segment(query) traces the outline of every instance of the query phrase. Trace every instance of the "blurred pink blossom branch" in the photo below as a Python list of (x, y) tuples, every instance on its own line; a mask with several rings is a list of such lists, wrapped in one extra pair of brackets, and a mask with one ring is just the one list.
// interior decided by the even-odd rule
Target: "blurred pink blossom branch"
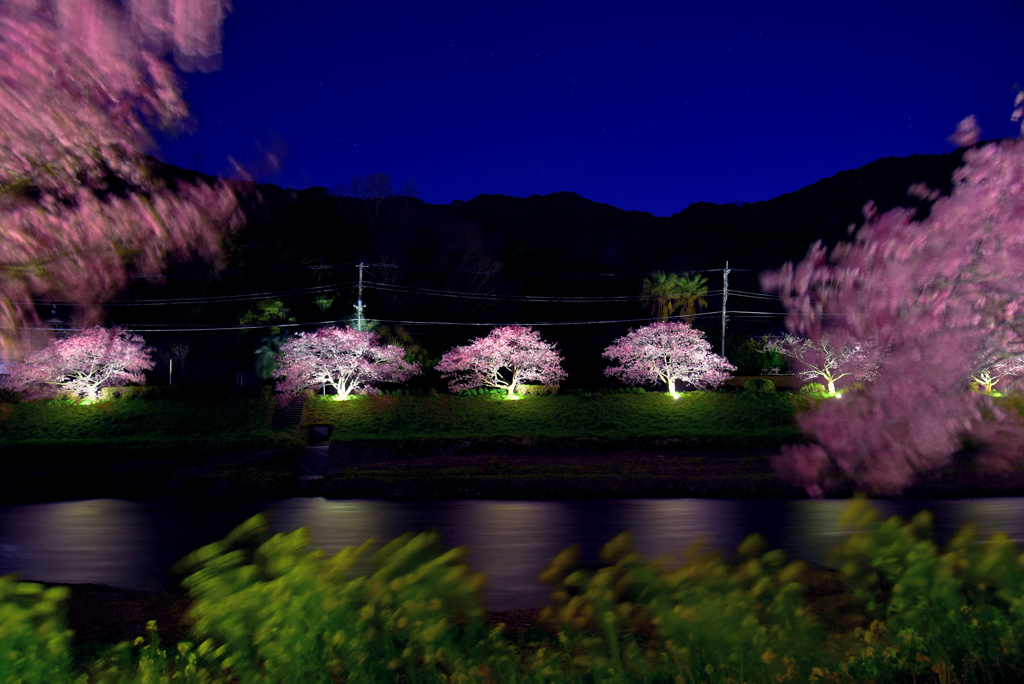
[[(781, 474), (819, 496), (840, 477), (872, 493), (896, 493), (911, 485), (917, 475), (944, 466), (969, 437), (982, 454), (998, 452), (1000, 460), (1024, 460), (1024, 430), (985, 396), (968, 390), (972, 378), (999, 361), (1013, 357), (1024, 341), (1024, 209), (1024, 140), (1004, 140), (965, 151), (963, 166), (954, 173), (952, 194), (940, 198), (917, 186), (914, 194), (934, 200), (927, 218), (916, 219), (913, 210), (898, 208), (879, 215), (870, 202), (865, 208), (865, 220), (850, 243), (840, 244), (829, 254), (820, 242), (812, 246), (805, 260), (762, 275), (762, 287), (778, 293), (788, 313), (786, 327), (813, 340), (836, 334), (867, 342), (887, 351), (876, 379), (860, 391), (822, 404), (799, 416), (800, 426), (816, 443), (788, 448), (775, 462)], [(1006, 437), (1016, 429), (1016, 440)]]
[(152, 150), (151, 127), (168, 129), (182, 124), (188, 116), (178, 77), (164, 57), (170, 52), (181, 66), (210, 68), (219, 54), (219, 31), (227, 5), (218, 0), (130, 0), (120, 4), (104, 0), (11, 0), (0, 5), (0, 291), (0, 352), (7, 352), (39, 322), (31, 299), (41, 297), (73, 301), (90, 321), (96, 318), (95, 302), (123, 288), (131, 271), (160, 271), (169, 256), (182, 256), (195, 250), (208, 259), (218, 254), (221, 231), (239, 220), (235, 192), (224, 184), (189, 183), (160, 178), (146, 153)]

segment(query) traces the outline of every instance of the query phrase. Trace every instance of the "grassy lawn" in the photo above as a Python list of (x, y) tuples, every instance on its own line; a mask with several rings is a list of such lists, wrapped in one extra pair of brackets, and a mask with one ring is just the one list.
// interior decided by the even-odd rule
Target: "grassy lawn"
[(58, 457), (63, 450), (75, 450), (79, 456), (84, 452), (98, 458), (118, 458), (127, 453), (134, 458), (171, 456), (177, 453), (227, 453), (281, 447), (295, 440), (268, 428), (273, 406), (271, 399), (236, 399), (211, 400), (121, 399), (86, 405), (65, 401), (40, 401), (0, 404), (0, 444), (5, 460), (28, 453)]
[(229, 496), (274, 497), (294, 490), (293, 459), (282, 457), (302, 450), (298, 431), (270, 430), (269, 425), (273, 404), (268, 397), (199, 400), (147, 399), (119, 399), (86, 405), (63, 401), (38, 401), (0, 404), (0, 465), (5, 471), (0, 483), (0, 503), (106, 497), (134, 499)]
[(800, 439), (791, 395), (736, 392), (691, 392), (675, 400), (663, 393), (531, 397), (511, 402), (495, 396), (370, 397), (341, 402), (315, 397), (307, 401), (305, 422), (334, 425), (331, 441), (435, 439), (501, 439), (505, 438), (630, 440), (689, 439), (711, 446), (745, 446), (751, 448), (770, 448)]
[[(735, 392), (691, 392), (675, 400), (663, 393), (549, 396), (507, 401), (494, 396), (464, 396), (438, 395), (429, 397), (387, 396), (354, 398), (343, 403), (315, 396), (307, 400), (303, 424), (332, 424), (332, 441), (525, 438), (621, 440), (679, 438), (790, 441), (800, 438), (795, 422), (794, 398), (790, 395)], [(274, 404), (270, 398), (235, 398), (214, 400), (118, 399), (87, 405), (66, 401), (38, 401), (0, 404), (0, 445), (33, 444), (135, 444), (197, 447), (201, 444), (263, 439), (276, 443), (281, 432), (269, 429)]]

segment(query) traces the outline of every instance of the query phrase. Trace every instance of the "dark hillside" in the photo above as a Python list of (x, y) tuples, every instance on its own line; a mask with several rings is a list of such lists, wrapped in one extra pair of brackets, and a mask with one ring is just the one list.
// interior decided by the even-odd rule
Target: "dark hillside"
[(602, 271), (634, 271), (637, 264), (649, 258), (650, 247), (634, 241), (633, 237), (639, 234), (665, 231), (669, 228), (667, 220), (644, 212), (628, 212), (612, 206), (591, 201), (569, 191), (551, 194), (517, 198), (500, 195), (480, 195), (466, 202), (455, 202), (448, 206), (449, 211), (461, 218), (475, 223), (488, 232), (500, 237), (505, 246), (501, 256), (509, 270), (520, 272), (559, 270), (571, 273), (589, 273), (599, 264)]
[[(857, 169), (844, 171), (799, 190), (767, 201), (737, 206), (696, 203), (671, 217), (669, 231), (697, 237), (686, 242), (699, 246), (699, 255), (706, 261), (716, 264), (728, 259), (734, 264), (761, 270), (777, 267), (786, 261), (801, 258), (814, 241), (821, 239), (830, 246), (846, 238), (849, 225), (860, 225), (864, 205), (872, 200), (882, 212), (897, 206), (922, 206), (920, 202), (907, 195), (907, 190), (913, 183), (922, 182), (945, 193), (950, 191), (952, 173), (960, 164), (962, 150), (945, 155), (915, 155), (903, 158), (890, 157), (877, 160)], [(685, 267), (696, 257), (692, 249), (678, 248), (669, 259), (675, 267)]]
[[(363, 297), (367, 317), (404, 328), (434, 356), (488, 330), (485, 324), (545, 323), (542, 333), (562, 347), (572, 376), (601, 381), (601, 350), (630, 327), (641, 324), (648, 315), (639, 302), (642, 278), (653, 270), (702, 271), (709, 281), (708, 308), (696, 321), (720, 347), (722, 268), (730, 263), (729, 335), (757, 335), (781, 328), (779, 304), (759, 296), (758, 273), (802, 257), (817, 238), (830, 246), (847, 237), (849, 225), (859, 223), (865, 203), (873, 199), (881, 210), (912, 203), (906, 188), (918, 181), (948, 192), (951, 176), (962, 156), (957, 153), (880, 159), (768, 201), (738, 205), (696, 203), (668, 218), (592, 202), (571, 192), (521, 198), (490, 194), (445, 205), (430, 205), (412, 197), (390, 196), (376, 200), (339, 197), (324, 188), (296, 190), (261, 184), (244, 193), (247, 225), (227, 239), (220, 269), (196, 260), (172, 266), (165, 279), (140, 279), (108, 308), (110, 322), (147, 327), (146, 338), (161, 349), (189, 338), (193, 352), (183, 367), (233, 377), (252, 366), (253, 353), (271, 332), (266, 327), (244, 332), (231, 330), (267, 296), (278, 297), (286, 310), (271, 322), (285, 332), (350, 321), (357, 296), (358, 263), (365, 263)], [(158, 306), (124, 306), (143, 300), (164, 300), (172, 296), (180, 301)], [(159, 173), (174, 174), (175, 169), (163, 166)]]

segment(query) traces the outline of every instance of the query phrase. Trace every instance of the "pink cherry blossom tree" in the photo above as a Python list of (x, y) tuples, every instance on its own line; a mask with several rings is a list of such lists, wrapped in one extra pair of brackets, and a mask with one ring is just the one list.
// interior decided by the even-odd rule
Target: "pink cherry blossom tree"
[(561, 365), (562, 357), (553, 345), (543, 340), (538, 332), (529, 327), (513, 325), (493, 329), (486, 337), (478, 338), (468, 345), (455, 348), (444, 354), (436, 367), (449, 382), (449, 389), (453, 392), (482, 387), (506, 390), (508, 398), (515, 398), (516, 389), (520, 384), (529, 382), (555, 386), (567, 376)]
[[(761, 276), (764, 289), (778, 292), (788, 312), (787, 328), (817, 341), (826, 332), (838, 341), (843, 335), (887, 349), (876, 380), (840, 401), (824, 403), (798, 417), (801, 428), (816, 440), (815, 444), (789, 447), (775, 462), (781, 474), (819, 497), (834, 483), (846, 479), (873, 493), (897, 493), (913, 482), (917, 475), (946, 465), (968, 435), (985, 456), (1021, 460), (1021, 423), (998, 409), (987, 396), (969, 390), (971, 379), (1001, 360), (1024, 339), (1024, 196), (1024, 140), (1005, 140), (965, 151), (963, 166), (954, 173), (952, 194), (944, 197), (917, 184), (910, 192), (932, 202), (928, 216), (918, 219), (910, 209), (895, 209), (879, 215), (870, 202), (865, 209), (865, 220), (850, 243), (838, 245), (830, 255), (819, 241), (802, 261)], [(1015, 117), (1021, 118), (1023, 96), (1018, 96)]]
[(95, 401), (103, 387), (146, 383), (143, 371), (153, 369), (153, 349), (146, 346), (143, 338), (120, 328), (109, 329), (97, 326), (82, 331), (63, 339), (52, 339), (44, 349), (28, 354), (23, 363), (14, 366), (6, 383), (15, 391), (23, 392), (30, 397), (43, 397), (61, 393), (70, 394), (86, 400)]
[(187, 114), (178, 77), (165, 55), (184, 68), (212, 68), (220, 52), (219, 31), (226, 7), (222, 0), (12, 0), (0, 4), (0, 245), (0, 353), (18, 345), (39, 320), (31, 301), (36, 296), (76, 303), (84, 320), (96, 320), (100, 308), (95, 303), (122, 288), (131, 272), (158, 273), (168, 257), (194, 252), (211, 258), (217, 255), (222, 227), (238, 219), (236, 195), (227, 185), (165, 180), (153, 171), (151, 128), (172, 129), (185, 121)]
[(863, 343), (852, 339), (840, 344), (835, 343), (828, 334), (823, 334), (815, 340), (787, 333), (779, 337), (769, 337), (764, 341), (764, 350), (777, 352), (793, 360), (798, 369), (797, 374), (805, 381), (824, 380), (830, 395), (836, 395), (836, 382), (845, 377), (851, 376), (861, 380), (868, 380), (874, 377), (880, 357), (869, 343)]
[(688, 384), (698, 389), (716, 389), (737, 369), (724, 358), (712, 352), (703, 332), (694, 328), (687, 322), (678, 321), (674, 322), (659, 322), (631, 331), (603, 351), (604, 356), (619, 364), (605, 370), (606, 375), (618, 377), (630, 384), (652, 384), (665, 383), (672, 397), (678, 397), (677, 383)]
[(979, 389), (987, 394), (993, 394), (995, 385), (1004, 378), (1016, 377), (1024, 374), (1024, 346), (1019, 346), (1007, 352), (1004, 358), (1000, 359), (991, 365), (980, 369), (972, 378), (978, 385)]
[(383, 344), (376, 332), (355, 330), (351, 328), (325, 327), (309, 333), (301, 333), (283, 343), (277, 359), (279, 366), (275, 373), (278, 394), (292, 398), (305, 388), (327, 385), (333, 387), (339, 400), (347, 399), (353, 392), (364, 391), (379, 382), (402, 382), (420, 373), (419, 365), (405, 361), (405, 350), (398, 346)]

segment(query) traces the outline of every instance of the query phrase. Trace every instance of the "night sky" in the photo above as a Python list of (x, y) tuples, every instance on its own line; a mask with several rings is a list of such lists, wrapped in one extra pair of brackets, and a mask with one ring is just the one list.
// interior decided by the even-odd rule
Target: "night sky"
[(1024, 81), (1024, 3), (1020, 0), (937, 1), (865, 0), (858, 2), (596, 2), (438, 3), (242, 0), (225, 22), (222, 70), (187, 75), (187, 96), (198, 124), (194, 134), (160, 140), (162, 158), (182, 166), (213, 174), (232, 175), (232, 158), (258, 180), (287, 187), (334, 186), (366, 173), (390, 173), (397, 188), (412, 180), (425, 202), (446, 203), (485, 194), (525, 196), (566, 190), (625, 209), (670, 215), (695, 202), (749, 202), (769, 199), (882, 157), (946, 152), (954, 148), (946, 139), (962, 117), (976, 114), (985, 139), (1016, 135), (1019, 127), (1009, 121), (1016, 86)]

